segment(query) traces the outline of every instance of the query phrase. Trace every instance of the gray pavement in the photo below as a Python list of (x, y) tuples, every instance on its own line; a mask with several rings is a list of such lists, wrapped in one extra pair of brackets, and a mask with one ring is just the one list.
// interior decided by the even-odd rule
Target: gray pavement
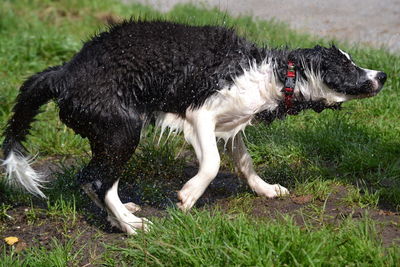
[(400, 0), (337, 0), (333, 1), (325, 0), (212, 0), (193, 1), (195, 0), (121, 0), (126, 3), (133, 2), (148, 4), (161, 11), (165, 12), (169, 10), (177, 3), (191, 3), (202, 6), (216, 7), (233, 15), (252, 15), (255, 17), (263, 19), (273, 19), (285, 22), (293, 28), (303, 32), (307, 32), (318, 36), (331, 37), (351, 43), (367, 45), (378, 47), (384, 46), (393, 52), (400, 53)]

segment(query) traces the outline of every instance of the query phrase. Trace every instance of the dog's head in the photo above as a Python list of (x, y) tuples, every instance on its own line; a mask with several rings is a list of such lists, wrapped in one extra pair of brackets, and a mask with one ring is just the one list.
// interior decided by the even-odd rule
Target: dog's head
[(294, 61), (297, 67), (299, 75), (299, 89), (298, 96), (306, 101), (311, 101), (322, 102), (328, 107), (356, 98), (362, 98), (374, 96), (382, 89), (387, 77), (385, 72), (366, 69), (360, 67), (355, 64), (351, 58), (350, 55), (334, 46), (328, 48), (317, 46), (311, 49), (299, 49), (292, 51), (289, 56), (289, 60)]

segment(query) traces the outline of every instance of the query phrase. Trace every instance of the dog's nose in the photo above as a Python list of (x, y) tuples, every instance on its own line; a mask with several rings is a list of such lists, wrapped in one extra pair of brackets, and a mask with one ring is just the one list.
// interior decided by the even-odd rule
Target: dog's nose
[(385, 82), (387, 78), (387, 77), (386, 73), (382, 72), (379, 72), (376, 77), (379, 82), (383, 85)]

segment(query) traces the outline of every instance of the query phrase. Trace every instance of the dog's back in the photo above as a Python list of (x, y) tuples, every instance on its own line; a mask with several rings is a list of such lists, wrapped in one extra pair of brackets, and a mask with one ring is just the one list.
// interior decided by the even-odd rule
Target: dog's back
[[(133, 108), (142, 112), (163, 111), (183, 114), (189, 106), (200, 106), (211, 95), (222, 88), (242, 71), (244, 66), (249, 65), (248, 59), (262, 58), (255, 46), (235, 34), (233, 30), (214, 26), (197, 27), (165, 22), (126, 22), (112, 28), (108, 31), (95, 36), (90, 42), (86, 43), (82, 50), (65, 66), (69, 74), (68, 81), (74, 81), (67, 86), (65, 92), (61, 91), (58, 100), (61, 109), (75, 107), (81, 111), (83, 104), (90, 114), (101, 115), (103, 109), (116, 114), (128, 112)], [(68, 113), (75, 112), (68, 109)], [(121, 111), (119, 107), (126, 109)]]

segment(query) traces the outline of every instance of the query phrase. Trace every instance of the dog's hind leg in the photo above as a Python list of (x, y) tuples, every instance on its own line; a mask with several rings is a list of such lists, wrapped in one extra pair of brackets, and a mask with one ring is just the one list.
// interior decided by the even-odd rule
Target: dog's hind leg
[(239, 133), (234, 139), (230, 139), (227, 145), (228, 152), (232, 158), (237, 168), (243, 175), (252, 190), (260, 196), (265, 196), (269, 198), (285, 195), (289, 194), (289, 191), (284, 187), (278, 184), (274, 184), (272, 185), (267, 183), (262, 179), (258, 176), (254, 169), (252, 160), (243, 141), (242, 137)]
[(136, 229), (142, 229), (146, 230), (148, 221), (145, 219), (137, 217), (132, 214), (133, 209), (128, 209), (121, 201), (118, 195), (118, 187), (120, 176), (127, 162), (132, 155), (140, 139), (141, 124), (135, 123), (136, 121), (122, 123), (113, 127), (113, 131), (105, 131), (91, 139), (91, 145), (93, 157), (89, 164), (82, 170), (79, 176), (85, 191), (99, 206), (104, 208), (108, 213), (108, 219), (112, 225), (117, 227), (128, 234), (132, 234), (136, 233)]
[(195, 203), (218, 173), (220, 162), (220, 158), (217, 146), (215, 132), (215, 123), (212, 115), (205, 112), (196, 112), (186, 117), (189, 119), (189, 123), (185, 126), (184, 130), (185, 138), (193, 147), (196, 153), (196, 155), (199, 161), (199, 170), (197, 174), (187, 182), (179, 192), (178, 195), (179, 200), (178, 207), (185, 211), (189, 210)]
[(131, 213), (131, 211), (123, 204), (119, 198), (118, 193), (118, 188), (119, 178), (105, 194), (104, 200), (107, 210), (109, 214), (108, 219), (112, 225), (117, 227), (123, 231), (129, 234), (135, 234), (137, 229), (147, 230), (150, 223), (147, 219), (137, 217)]
[[(84, 191), (97, 206), (102, 209), (107, 210), (105, 206), (104, 205), (103, 201), (100, 200), (95, 190), (95, 188), (100, 186), (101, 182), (100, 180), (96, 180), (96, 181), (89, 182), (87, 181), (81, 186)], [(141, 210), (140, 206), (132, 202), (127, 202), (129, 203), (124, 203), (124, 205), (132, 214)]]

